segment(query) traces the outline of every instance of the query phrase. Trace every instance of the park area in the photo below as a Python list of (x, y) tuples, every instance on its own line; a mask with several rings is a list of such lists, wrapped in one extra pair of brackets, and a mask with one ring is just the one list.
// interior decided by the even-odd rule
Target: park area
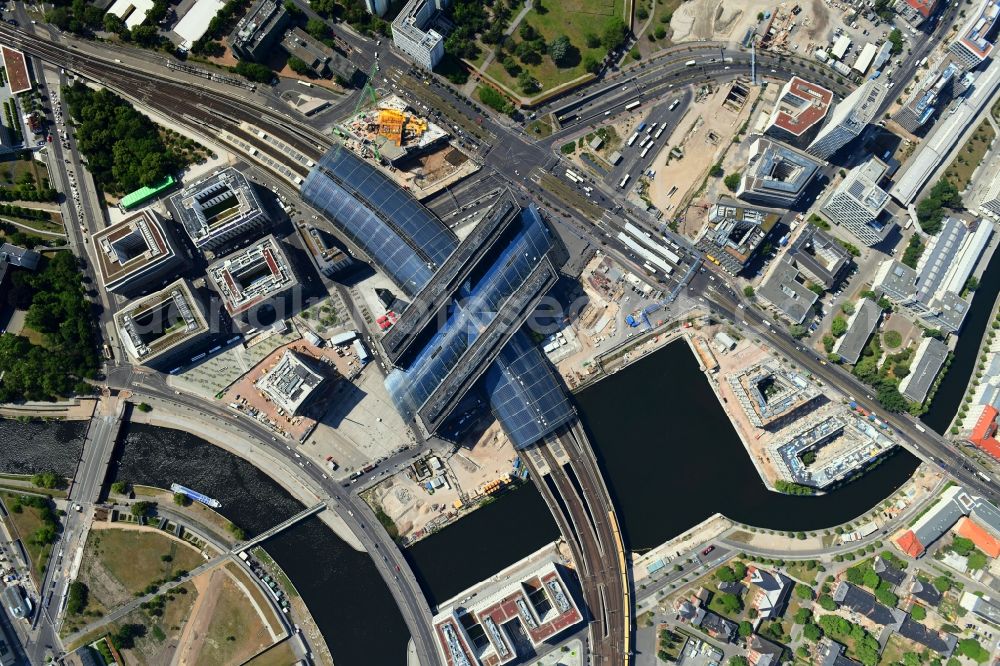
[(23, 495), (5, 491), (0, 494), (8, 512), (7, 523), (15, 537), (20, 539), (29, 557), (32, 577), (38, 585), (49, 559), (58, 529), (58, 521), (50, 499), (36, 495)]
[(996, 135), (988, 120), (983, 120), (979, 126), (949, 166), (943, 177), (954, 186), (958, 192), (964, 191), (972, 177), (973, 173), (981, 163)]
[(624, 41), (625, 26), (623, 22), (624, 0), (566, 0), (562, 2), (536, 2), (514, 31), (509, 42), (486, 69), (487, 75), (511, 90), (529, 96), (547, 92), (561, 85), (597, 70), (609, 51)]

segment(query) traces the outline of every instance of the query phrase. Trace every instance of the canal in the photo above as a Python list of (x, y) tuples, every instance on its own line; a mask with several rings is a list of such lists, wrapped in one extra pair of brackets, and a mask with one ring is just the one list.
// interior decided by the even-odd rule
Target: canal
[[(403, 664), (409, 634), (398, 608), (368, 555), (354, 550), (342, 541), (316, 517), (302, 522), (267, 541), (264, 547), (294, 584), (323, 634), (337, 666), (367, 666), (371, 664)], [(110, 477), (138, 484), (167, 487), (177, 481), (221, 501), (220, 513), (253, 536), (306, 508), (268, 476), (248, 462), (189, 433), (141, 424), (127, 424), (122, 431), (122, 437)]]
[(995, 251), (986, 269), (980, 278), (980, 283), (973, 298), (972, 307), (962, 327), (952, 362), (935, 395), (928, 411), (921, 420), (937, 433), (944, 435), (960, 406), (977, 363), (978, 353), (984, 334), (991, 319), (992, 310), (1000, 289), (1000, 251)]

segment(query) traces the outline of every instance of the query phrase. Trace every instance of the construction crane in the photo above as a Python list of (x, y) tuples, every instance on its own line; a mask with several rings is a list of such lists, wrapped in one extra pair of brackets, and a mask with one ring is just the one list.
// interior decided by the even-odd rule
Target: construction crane
[[(368, 74), (365, 84), (359, 96), (351, 115), (352, 118), (356, 116), (362, 108), (365, 102), (366, 96), (370, 96), (372, 105), (377, 104), (377, 95), (375, 90), (371, 83), (379, 69), (379, 65), (377, 59)], [(381, 162), (382, 159), (377, 147), (373, 142), (372, 147), (377, 159)], [(342, 141), (337, 146), (338, 155), (340, 150), (344, 146)], [(335, 133), (339, 136), (343, 137), (343, 135), (339, 130), (335, 129)]]

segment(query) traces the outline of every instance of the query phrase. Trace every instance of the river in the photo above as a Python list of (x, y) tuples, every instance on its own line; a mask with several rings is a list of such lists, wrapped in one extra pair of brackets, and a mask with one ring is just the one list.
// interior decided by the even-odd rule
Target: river
[(73, 476), (83, 449), (84, 441), (89, 421), (34, 421), (26, 422), (10, 419), (0, 419), (0, 471), (13, 474), (32, 474), (50, 470), (64, 476)]

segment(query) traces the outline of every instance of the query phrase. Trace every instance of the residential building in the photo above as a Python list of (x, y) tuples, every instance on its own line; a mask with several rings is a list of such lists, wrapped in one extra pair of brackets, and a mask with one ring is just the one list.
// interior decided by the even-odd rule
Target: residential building
[(120, 340), (133, 363), (163, 370), (174, 368), (191, 361), (193, 352), (210, 337), (210, 329), (201, 303), (189, 283), (182, 278), (158, 291), (128, 303), (115, 314), (114, 319)]
[(918, 558), (925, 553), (927, 548), (942, 536), (962, 517), (969, 514), (973, 507), (973, 499), (960, 486), (951, 486), (942, 492), (937, 502), (932, 505), (928, 511), (920, 516), (912, 526), (895, 540), (898, 547), (910, 557)]
[(281, 42), (282, 46), (290, 56), (296, 57), (303, 61), (309, 69), (318, 75), (324, 77), (335, 76), (345, 82), (350, 82), (356, 75), (357, 69), (352, 62), (310, 35), (301, 28), (295, 27), (286, 33)]
[(308, 403), (314, 400), (318, 388), (324, 381), (324, 376), (315, 370), (307, 360), (290, 349), (286, 349), (275, 366), (267, 370), (255, 383), (255, 387), (278, 407), (290, 416), (298, 415)]
[(845, 646), (827, 637), (821, 638), (818, 655), (819, 657), (818, 666), (861, 666), (860, 662), (855, 661), (845, 656)]
[(888, 89), (884, 81), (877, 79), (868, 79), (840, 103), (836, 106), (827, 123), (812, 142), (806, 152), (822, 160), (829, 160), (831, 156), (859, 136), (864, 129), (873, 119)]
[(808, 224), (799, 234), (788, 250), (786, 255), (793, 265), (814, 282), (829, 290), (839, 283), (852, 261), (852, 256), (848, 250), (834, 238), (814, 225)]
[(712, 638), (728, 643), (734, 643), (738, 635), (738, 624), (711, 611), (704, 611), (703, 615), (699, 623), (696, 625)]
[(942, 593), (935, 587), (931, 581), (921, 576), (914, 578), (910, 586), (909, 592), (912, 597), (923, 605), (932, 608), (936, 608), (940, 603), (942, 599)]
[(782, 615), (789, 599), (794, 584), (792, 580), (780, 572), (773, 572), (752, 565), (748, 570), (748, 577), (751, 594), (750, 605), (758, 611), (758, 618), (762, 620), (772, 619)]
[(937, 655), (943, 660), (950, 658), (956, 647), (958, 640), (956, 636), (947, 632), (934, 630), (906, 615), (898, 630), (899, 635), (921, 645)]
[(819, 85), (794, 76), (782, 88), (763, 134), (800, 149), (805, 149), (818, 133), (833, 103), (833, 92)]
[(134, 294), (153, 286), (166, 276), (173, 275), (185, 261), (171, 230), (152, 209), (146, 208), (93, 234), (93, 243), (96, 251), (98, 274), (103, 285), (106, 290), (124, 294)]
[(833, 598), (839, 605), (867, 618), (871, 622), (882, 627), (891, 627), (898, 630), (907, 616), (905, 612), (898, 608), (886, 606), (878, 602), (873, 594), (842, 579), (838, 584), (833, 593)]
[(983, 406), (979, 417), (968, 438), (969, 442), (995, 458), (1000, 460), (1000, 443), (997, 439), (998, 422), (998, 409), (992, 405), (988, 404)]
[(964, 517), (959, 519), (954, 528), (955, 535), (971, 540), (975, 547), (992, 559), (1000, 557), (1000, 539), (995, 535), (974, 520), (968, 517)]
[(779, 666), (782, 657), (784, 653), (784, 647), (762, 637), (758, 634), (754, 633), (747, 640), (747, 659), (750, 666)]
[(216, 172), (189, 185), (169, 198), (169, 206), (173, 213), (174, 220), (183, 227), (197, 248), (201, 250), (214, 250), (236, 238), (267, 226), (270, 222), (258, 197), (255, 186), (249, 182), (245, 176), (234, 168), (230, 167)]
[(868, 341), (879, 322), (883, 310), (871, 299), (866, 298), (858, 301), (854, 314), (850, 315), (847, 323), (848, 327), (847, 332), (836, 340), (832, 351), (839, 355), (844, 363), (853, 365), (857, 363)]
[(909, 132), (918, 132), (934, 114), (936, 110), (965, 88), (961, 84), (961, 72), (959, 66), (955, 63), (949, 63), (944, 69), (924, 79), (909, 96), (906, 101), (892, 117), (898, 123)]
[(1000, 25), (1000, 0), (980, 0), (980, 5), (976, 10), (970, 13), (964, 24), (959, 30), (958, 35), (949, 47), (949, 52), (967, 69), (975, 69), (991, 55)]
[(910, 366), (910, 373), (899, 383), (899, 391), (907, 400), (917, 403), (923, 403), (934, 381), (947, 359), (949, 350), (946, 344), (935, 338), (924, 337), (917, 349)]
[(979, 596), (967, 591), (962, 594), (960, 601), (960, 606), (965, 610), (969, 611), (995, 625), (1000, 625), (1000, 602), (987, 595)]
[(890, 221), (879, 219), (888, 202), (889, 196), (879, 185), (888, 165), (874, 157), (851, 169), (839, 184), (830, 193), (820, 208), (820, 212), (832, 222), (842, 226), (867, 246), (873, 246), (883, 241), (895, 225)]
[(802, 197), (806, 188), (819, 171), (822, 164), (803, 152), (764, 137), (758, 137), (751, 146), (747, 165), (742, 174), (741, 182), (736, 194), (742, 200), (755, 204), (785, 208), (794, 207)]
[(696, 247), (705, 253), (707, 259), (718, 265), (732, 275), (737, 275), (749, 264), (755, 253), (773, 229), (780, 217), (777, 213), (744, 206), (730, 200), (721, 200), (710, 208), (705, 234), (696, 242)]
[(873, 289), (881, 292), (911, 316), (918, 319), (927, 327), (954, 334), (959, 331), (969, 310), (970, 302), (961, 295), (969, 278), (988, 244), (993, 231), (992, 225), (984, 221), (967, 222), (957, 218), (946, 218), (939, 234), (930, 240), (915, 270), (893, 260), (887, 260), (878, 268), (873, 281)]
[(933, 127), (908, 160), (902, 173), (895, 177), (895, 183), (889, 191), (890, 195), (904, 207), (914, 202), (925, 185), (948, 159), (957, 143), (987, 105), (1000, 84), (1000, 60), (993, 59), (986, 70), (975, 78), (970, 91), (964, 94), (960, 100), (956, 101)]
[(427, 69), (433, 69), (444, 55), (444, 35), (431, 26), (436, 14), (448, 4), (447, 0), (409, 0), (392, 23), (392, 32), (394, 44), (417, 64)]
[(478, 591), (471, 602), (454, 605), (439, 613), (431, 620), (441, 662), (455, 666), (495, 666), (523, 660), (585, 619), (574, 599), (568, 583), (570, 571), (548, 560), (535, 570), (491, 590)]
[(894, 588), (903, 583), (906, 578), (906, 572), (894, 566), (884, 558), (880, 556), (876, 556), (873, 561), (872, 568), (879, 576), (882, 580), (887, 582)]
[(818, 299), (818, 295), (807, 287), (806, 280), (786, 256), (773, 270), (766, 281), (762, 283), (757, 292), (758, 296), (772, 305), (784, 316), (794, 324), (801, 324), (812, 311), (813, 306)]
[(980, 205), (979, 212), (983, 215), (987, 217), (995, 223), (1000, 223), (1000, 170), (993, 177)]
[(934, 11), (937, 4), (937, 0), (903, 0), (896, 3), (895, 7), (902, 18), (914, 28), (919, 27)]
[(777, 430), (809, 411), (822, 401), (822, 394), (819, 388), (796, 370), (784, 368), (773, 359), (751, 366), (727, 377), (730, 386), (750, 422), (757, 428)]
[[(853, 413), (846, 411), (842, 414), (807, 420), (788, 439), (775, 441), (770, 447), (771, 456), (777, 472), (786, 480), (804, 486), (823, 489), (846, 479), (895, 447), (896, 443), (873, 423)], [(815, 453), (822, 450), (825, 454), (807, 465), (806, 454), (810, 452)]]
[(283, 4), (275, 0), (255, 0), (245, 15), (239, 20), (229, 38), (229, 46), (239, 58), (255, 61), (265, 61), (273, 46), (277, 43), (291, 19)]
[(254, 316), (253, 310), (265, 305), (277, 310), (277, 318), (285, 318), (292, 313), (293, 305), (282, 301), (300, 284), (291, 264), (281, 247), (281, 243), (272, 235), (268, 236), (209, 265), (207, 275), (212, 286), (219, 295), (226, 310), (233, 319), (240, 318), (253, 322)]

